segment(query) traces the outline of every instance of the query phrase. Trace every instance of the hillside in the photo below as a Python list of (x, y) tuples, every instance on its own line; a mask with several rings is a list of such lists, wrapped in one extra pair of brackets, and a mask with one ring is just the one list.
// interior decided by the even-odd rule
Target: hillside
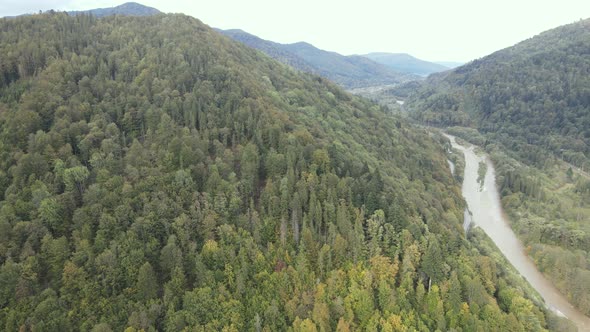
[(590, 169), (590, 74), (590, 59), (587, 55), (590, 51), (590, 20), (584, 20), (548, 31), (511, 47), (497, 52), (446, 73), (436, 75), (425, 82), (424, 87), (409, 100), (407, 106), (413, 110), (416, 118), (426, 123), (440, 125), (466, 125), (476, 128), (519, 153), (521, 157), (539, 165), (546, 161), (546, 150), (575, 165)]
[[(181, 15), (159, 15), (147, 17), (103, 17), (50, 13), (0, 21), (0, 235), (0, 326), (7, 331), (182, 331), (273, 331), (360, 330), (407, 331), (459, 330), (538, 331), (556, 328), (555, 322), (490, 248), (466, 242), (461, 225), (464, 205), (457, 182), (451, 176), (441, 142), (445, 140), (388, 115), (384, 109), (349, 94), (323, 78), (302, 73), (215, 32), (196, 19)], [(486, 243), (476, 231), (474, 240)]]
[(260, 50), (275, 59), (302, 71), (322, 76), (348, 89), (364, 87), (395, 84), (419, 78), (410, 74), (398, 72), (388, 68), (369, 59), (358, 56), (344, 56), (334, 52), (330, 52), (319, 49), (308, 43), (302, 42), (290, 44), (282, 44), (262, 39), (241, 30), (218, 30), (222, 33), (253, 48)]
[(587, 172), (590, 168), (590, 59), (590, 20), (584, 20), (545, 32), (509, 48), (502, 50), (446, 73), (431, 75), (407, 101), (406, 106), (412, 116), (426, 124), (446, 127), (456, 125), (472, 128), (449, 128), (451, 132), (485, 148), (496, 166), (499, 187), (503, 205), (511, 220), (511, 225), (527, 248), (527, 252), (538, 267), (570, 301), (586, 315), (590, 315), (590, 179)]
[(429, 74), (449, 70), (450, 68), (437, 63), (422, 60), (405, 53), (381, 53), (377, 52), (363, 55), (362, 56), (388, 67), (398, 72), (412, 74), (422, 76), (428, 76)]
[(82, 11), (69, 11), (68, 14), (73, 15), (88, 14), (92, 14), (93, 16), (100, 17), (115, 15), (132, 16), (148, 16), (160, 14), (161, 12), (157, 9), (133, 2), (128, 2), (121, 5), (113, 7), (107, 8), (100, 8)]

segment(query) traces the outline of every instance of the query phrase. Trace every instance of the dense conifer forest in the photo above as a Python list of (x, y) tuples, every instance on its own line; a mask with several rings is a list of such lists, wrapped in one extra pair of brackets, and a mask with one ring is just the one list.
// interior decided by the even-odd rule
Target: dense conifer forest
[(158, 15), (150, 17), (92, 17), (50, 13), (0, 20), (0, 328), (6, 331), (282, 331), (378, 331), (538, 331), (568, 328), (566, 323), (549, 315), (536, 298), (502, 261), (480, 232), (473, 233), (474, 245), (467, 241), (461, 227), (464, 206), (458, 183), (449, 173), (442, 139), (389, 114), (387, 110), (351, 95), (322, 78), (300, 73), (219, 34), (192, 17), (180, 15)]

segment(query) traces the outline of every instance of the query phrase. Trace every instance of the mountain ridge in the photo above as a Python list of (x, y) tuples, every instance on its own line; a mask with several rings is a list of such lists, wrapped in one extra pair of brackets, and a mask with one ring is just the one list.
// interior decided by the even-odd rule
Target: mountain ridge
[(399, 73), (385, 66), (358, 56), (345, 56), (335, 52), (322, 50), (309, 43), (302, 41), (290, 44), (282, 44), (263, 39), (239, 29), (231, 29), (227, 30), (215, 29), (218, 31), (236, 40), (261, 51), (272, 57), (297, 69), (325, 77), (349, 89), (361, 87), (396, 84), (420, 78), (407, 73)]
[(103, 17), (112, 15), (135, 16), (148, 16), (155, 15), (163, 13), (155, 8), (151, 7), (135, 2), (127, 2), (120, 5), (112, 7), (89, 9), (91, 10), (71, 11), (66, 11), (70, 15), (91, 14), (97, 17)]
[[(113, 7), (97, 8), (85, 10), (71, 11), (64, 11), (69, 15), (93, 14), (96, 17), (103, 17), (112, 15), (133, 16), (148, 16), (155, 15), (163, 13), (155, 8), (151, 7), (135, 2), (127, 2), (120, 5), (114, 6)], [(6, 16), (2, 18), (9, 18), (7, 19), (14, 18), (24, 16), (29, 16), (34, 14), (31, 13), (22, 14), (13, 16)], [(53, 8), (44, 12), (47, 13), (56, 12)]]
[(407, 53), (372, 52), (372, 53), (360, 55), (366, 57), (372, 60), (387, 66), (397, 71), (423, 76), (427, 76), (433, 73), (449, 70), (450, 68), (440, 64), (419, 59)]

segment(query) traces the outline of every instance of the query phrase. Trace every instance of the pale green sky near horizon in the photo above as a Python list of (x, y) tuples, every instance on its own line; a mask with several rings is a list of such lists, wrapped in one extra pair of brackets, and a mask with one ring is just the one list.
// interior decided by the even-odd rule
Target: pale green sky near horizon
[[(184, 13), (197, 18), (210, 26), (224, 29), (238, 28), (268, 40), (283, 43), (306, 41), (322, 49), (347, 55), (374, 52), (408, 53), (423, 59), (433, 61), (467, 61), (482, 57), (495, 51), (507, 47), (552, 28), (590, 17), (590, 0), (563, 0), (559, 1), (531, 0), (501, 0), (489, 1), (467, 0), (412, 0), (408, 1), (388, 0), (339, 1), (333, 0), (302, 0), (292, 1), (270, 0), (166, 0), (135, 0), (164, 12)], [(117, 6), (126, 0), (0, 0), (0, 17), (49, 10), (81, 10)]]

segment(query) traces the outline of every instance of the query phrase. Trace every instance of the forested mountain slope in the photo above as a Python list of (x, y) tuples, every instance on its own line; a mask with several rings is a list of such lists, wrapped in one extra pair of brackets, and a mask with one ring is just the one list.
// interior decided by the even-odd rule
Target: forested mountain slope
[(443, 147), (425, 132), (388, 115), (385, 110), (349, 94), (321, 78), (303, 74), (223, 36), (193, 18), (181, 15), (96, 18), (55, 13), (0, 20), (0, 325), (3, 330), (60, 331), (216, 330), (233, 331), (329, 330), (406, 331), (459, 330), (536, 331), (555, 327), (545, 312), (535, 305), (496, 258), (468, 244), (462, 233), (463, 204), (457, 182), (450, 176)]
[(588, 19), (548, 31), (509, 48), (497, 52), (446, 73), (432, 76), (425, 84), (407, 103), (408, 108), (412, 109), (415, 117), (426, 123), (440, 125), (468, 125), (490, 134), (495, 139), (520, 154), (522, 158), (540, 165), (547, 159), (546, 150), (578, 166), (590, 169), (590, 58), (590, 20)]
[(309, 43), (301, 42), (290, 44), (282, 44), (262, 39), (258, 37), (241, 30), (234, 29), (232, 30), (218, 30), (222, 33), (253, 48), (260, 50), (273, 58), (305, 72), (316, 74), (324, 77), (348, 89), (373, 86), (395, 84), (421, 78), (418, 76), (393, 70), (386, 66), (362, 56), (345, 56), (340, 54), (319, 49)]

